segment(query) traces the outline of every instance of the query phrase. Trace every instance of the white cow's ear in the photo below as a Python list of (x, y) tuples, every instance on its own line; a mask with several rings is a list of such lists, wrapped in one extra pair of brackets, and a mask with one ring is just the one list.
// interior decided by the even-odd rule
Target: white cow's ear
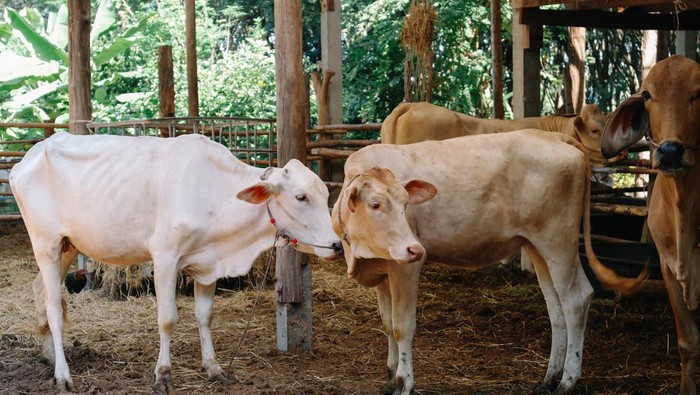
[(421, 180), (412, 180), (402, 183), (402, 184), (409, 194), (409, 205), (415, 205), (423, 203), (435, 197), (437, 193), (437, 188), (432, 184), (428, 182)]
[(254, 204), (260, 204), (265, 202), (271, 197), (279, 193), (279, 187), (273, 184), (266, 182), (260, 182), (239, 192), (236, 196), (238, 199)]

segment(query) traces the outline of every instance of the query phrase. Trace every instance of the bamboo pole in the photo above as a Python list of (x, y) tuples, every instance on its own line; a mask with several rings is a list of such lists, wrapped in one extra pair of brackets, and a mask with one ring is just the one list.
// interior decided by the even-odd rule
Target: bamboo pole
[(345, 159), (349, 157), (353, 153), (357, 151), (353, 150), (342, 150), (326, 148), (316, 148), (311, 150), (311, 154), (322, 156), (331, 159)]
[[(323, 125), (316, 125), (311, 129), (318, 131), (340, 130), (353, 131), (366, 131), (381, 130), (381, 123), (366, 123), (364, 124), (345, 124)], [(338, 133), (337, 131), (333, 133)]]
[(363, 147), (374, 144), (380, 142), (377, 140), (320, 140), (316, 141), (311, 141), (306, 143), (307, 149), (322, 148), (345, 147)]
[(55, 123), (14, 123), (0, 122), (0, 128), (28, 128), (47, 129), (51, 129), (55, 128), (62, 129), (68, 129), (70, 124), (62, 123), (57, 124)]
[(606, 213), (610, 213), (626, 215), (639, 216), (646, 216), (648, 212), (647, 208), (643, 206), (617, 205), (600, 203), (591, 203), (590, 207), (591, 211)]

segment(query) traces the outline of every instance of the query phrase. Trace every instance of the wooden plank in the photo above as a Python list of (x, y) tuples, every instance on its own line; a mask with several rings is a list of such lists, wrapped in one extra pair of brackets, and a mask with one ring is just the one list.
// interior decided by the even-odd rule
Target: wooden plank
[(54, 128), (65, 129), (69, 129), (69, 124), (63, 123), (26, 123), (28, 122), (22, 123), (0, 122), (0, 128), (28, 128), (49, 129)]
[(363, 147), (368, 145), (375, 144), (379, 142), (378, 140), (320, 140), (318, 141), (312, 141), (306, 143), (307, 149), (319, 148), (344, 147)]
[(26, 151), (0, 151), (0, 157), (23, 157), (26, 153)]
[(622, 205), (618, 205), (599, 203), (591, 203), (590, 207), (591, 211), (607, 213), (612, 213), (625, 215), (640, 216), (645, 217), (648, 211), (647, 207), (641, 206)]
[(312, 155), (317, 155), (333, 159), (344, 159), (348, 158), (351, 154), (355, 152), (355, 150), (342, 150), (327, 148), (316, 148), (311, 150)]
[(342, 124), (320, 125), (316, 125), (311, 129), (320, 131), (327, 130), (335, 130), (358, 131), (365, 131), (380, 130), (382, 123), (366, 123), (364, 124)]
[(513, 9), (513, 105), (514, 118), (519, 118), (540, 115), (540, 70), (541, 66), (539, 52), (542, 45), (542, 26), (529, 26), (519, 23), (521, 10)]
[(672, 7), (675, 1), (665, 0), (617, 0), (613, 1), (607, 0), (526, 0), (512, 0), (511, 4), (513, 8), (537, 7), (548, 5), (556, 5), (563, 4), (570, 9), (598, 9), (618, 7), (652, 6), (665, 5)]
[(68, 69), (69, 79), (69, 132), (75, 134), (90, 134), (86, 124), (91, 121), (92, 116), (91, 99), (90, 37), (91, 23), (91, 6), (90, 1), (80, 0), (68, 0), (69, 24), (69, 38), (68, 47), (69, 65)]
[(649, 13), (636, 9), (630, 9), (621, 13), (598, 10), (556, 10), (532, 8), (523, 8), (520, 15), (520, 23), (525, 25), (570, 26), (593, 28), (604, 28), (646, 30), (700, 30), (700, 11), (692, 10), (676, 13)]
[(20, 214), (6, 214), (4, 215), (0, 215), (0, 221), (12, 221), (21, 220), (22, 218)]
[[(163, 45), (158, 48), (158, 70), (159, 92), (159, 113), (161, 118), (175, 117), (175, 98), (174, 77), (172, 53), (172, 47), (168, 45)], [(161, 136), (166, 137), (170, 136), (169, 128), (161, 128), (160, 131)]]
[(501, 0), (491, 0), (491, 44), (492, 52), (492, 78), (493, 100), (493, 118), (503, 119), (505, 115), (504, 109), (503, 90), (504, 92), (503, 69), (502, 27), (502, 21)]

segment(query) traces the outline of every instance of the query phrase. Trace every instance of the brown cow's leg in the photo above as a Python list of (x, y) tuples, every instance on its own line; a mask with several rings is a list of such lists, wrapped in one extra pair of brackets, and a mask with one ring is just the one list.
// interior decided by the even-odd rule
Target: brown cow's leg
[(680, 355), (682, 367), (682, 373), (680, 394), (687, 395), (696, 394), (696, 388), (694, 378), (697, 364), (698, 350), (700, 339), (694, 313), (688, 309), (683, 297), (682, 289), (675, 277), (666, 264), (662, 262), (661, 267), (664, 280), (667, 289), (674, 314), (678, 340), (678, 347)]
[(389, 285), (389, 280), (387, 278), (375, 287), (377, 294), (380, 315), (387, 335), (388, 341), (387, 374), (387, 380), (381, 389), (381, 394), (390, 394), (395, 390), (393, 381), (395, 377), (396, 371), (398, 364), (398, 345), (393, 335), (392, 314), (392, 302), (391, 293)]
[(395, 390), (393, 395), (409, 395), (414, 389), (414, 378), (412, 360), (412, 345), (416, 324), (416, 311), (418, 284), (422, 263), (400, 264), (391, 261), (387, 266), (392, 309), (391, 319), (392, 323), (392, 334), (398, 346), (398, 363), (393, 381)]

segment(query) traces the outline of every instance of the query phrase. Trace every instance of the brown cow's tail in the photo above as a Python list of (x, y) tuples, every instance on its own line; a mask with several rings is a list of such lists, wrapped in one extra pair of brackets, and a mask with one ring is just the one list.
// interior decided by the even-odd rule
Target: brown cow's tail
[(604, 289), (614, 291), (623, 295), (631, 295), (638, 291), (645, 285), (649, 275), (647, 264), (637, 278), (630, 278), (621, 276), (606, 266), (598, 259), (593, 251), (590, 234), (590, 196), (591, 184), (590, 180), (591, 170), (591, 165), (587, 159), (586, 169), (587, 167), (587, 175), (584, 202), (584, 231), (584, 237), (585, 249), (589, 265), (595, 274)]

